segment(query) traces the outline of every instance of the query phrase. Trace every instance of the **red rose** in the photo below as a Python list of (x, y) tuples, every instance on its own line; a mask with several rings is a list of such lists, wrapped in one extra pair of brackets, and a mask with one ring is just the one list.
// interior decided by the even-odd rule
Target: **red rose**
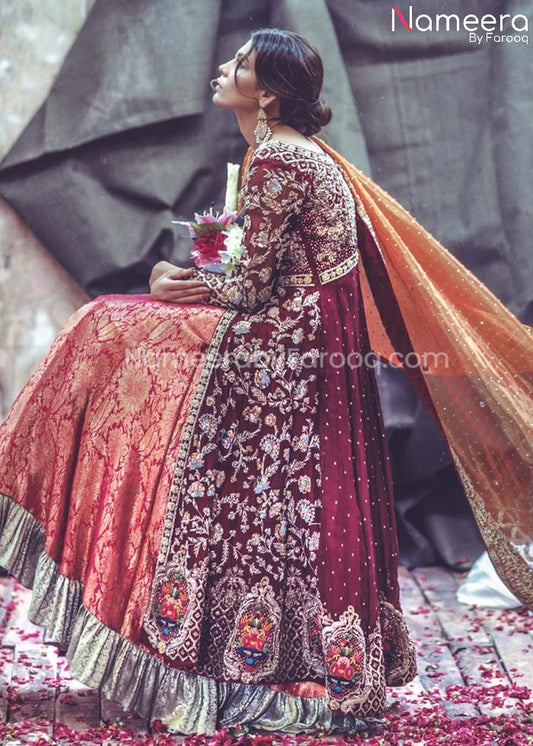
[(194, 241), (194, 248), (191, 253), (195, 259), (195, 263), (199, 266), (206, 265), (215, 262), (220, 261), (219, 251), (225, 250), (225, 242), (224, 244), (225, 233), (219, 230), (207, 231)]

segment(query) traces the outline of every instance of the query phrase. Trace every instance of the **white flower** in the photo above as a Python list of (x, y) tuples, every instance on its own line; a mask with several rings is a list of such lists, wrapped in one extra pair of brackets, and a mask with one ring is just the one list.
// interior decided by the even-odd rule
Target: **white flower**
[(224, 238), (225, 250), (219, 252), (220, 259), (225, 271), (229, 274), (231, 274), (241, 259), (244, 249), (242, 242), (243, 230), (241, 226), (235, 224), (230, 227)]
[(228, 256), (238, 258), (242, 255), (243, 248), (242, 243), (243, 230), (241, 226), (234, 224), (227, 233), (224, 240), (225, 245)]

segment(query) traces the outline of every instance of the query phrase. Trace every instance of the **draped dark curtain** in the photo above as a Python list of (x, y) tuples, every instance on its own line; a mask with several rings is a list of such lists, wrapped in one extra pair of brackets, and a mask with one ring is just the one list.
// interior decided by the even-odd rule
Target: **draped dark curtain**
[[(145, 292), (151, 266), (161, 258), (189, 267), (190, 239), (170, 222), (222, 202), (226, 161), (239, 161), (247, 148), (231, 113), (212, 106), (208, 82), (255, 28), (271, 24), (292, 29), (312, 40), (323, 54), (326, 70), (324, 96), (335, 114), (323, 137), (394, 196), (526, 324), (533, 318), (533, 252), (529, 249), (532, 231), (533, 115), (530, 51), (525, 42), (470, 42), (467, 31), (410, 32), (399, 24), (391, 31), (391, 5), (381, 0), (166, 0), (97, 0), (70, 52), (47, 99), (0, 165), (0, 192), (55, 257), (92, 296), (112, 292)], [(442, 562), (452, 567), (465, 568), (485, 549), (441, 436), (400, 370), (381, 367), (378, 380), (391, 452), (402, 563), (412, 566)], [(522, 14), (532, 20), (532, 0), (425, 1), (415, 12), (457, 14)]]

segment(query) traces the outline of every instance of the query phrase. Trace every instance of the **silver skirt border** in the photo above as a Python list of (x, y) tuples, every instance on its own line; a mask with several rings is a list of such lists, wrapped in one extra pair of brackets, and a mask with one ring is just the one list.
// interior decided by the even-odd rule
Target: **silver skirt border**
[(186, 735), (201, 734), (213, 735), (220, 728), (246, 725), (261, 731), (279, 731), (289, 734), (306, 733), (320, 735), (373, 731), (385, 725), (385, 719), (369, 717), (362, 719), (330, 709), (326, 698), (299, 697), (270, 689), (266, 686), (217, 681), (207, 677), (167, 666), (148, 652), (103, 623), (84, 606), (82, 584), (60, 574), (58, 566), (45, 551), (45, 534), (43, 526), (24, 508), (10, 497), (0, 493), (0, 564), (24, 586), (33, 590), (27, 618), (33, 623), (46, 628), (49, 638), (63, 649), (73, 677), (85, 685), (100, 690), (105, 697), (120, 704), (124, 710), (136, 712), (147, 720), (160, 719), (173, 733)]

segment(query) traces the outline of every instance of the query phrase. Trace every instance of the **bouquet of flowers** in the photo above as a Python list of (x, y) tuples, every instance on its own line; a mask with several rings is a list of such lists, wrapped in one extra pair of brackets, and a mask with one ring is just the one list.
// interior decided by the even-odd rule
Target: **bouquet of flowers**
[(237, 223), (238, 214), (236, 210), (237, 206), (239, 170), (239, 164), (227, 163), (227, 180), (225, 200), (225, 206), (222, 213), (214, 214), (212, 208), (207, 212), (201, 214), (195, 213), (193, 221), (171, 221), (174, 223), (186, 226), (190, 235), (194, 240), (194, 247), (191, 252), (195, 265), (217, 272), (225, 272), (230, 277), (241, 258), (244, 248), (242, 244), (242, 228)]

